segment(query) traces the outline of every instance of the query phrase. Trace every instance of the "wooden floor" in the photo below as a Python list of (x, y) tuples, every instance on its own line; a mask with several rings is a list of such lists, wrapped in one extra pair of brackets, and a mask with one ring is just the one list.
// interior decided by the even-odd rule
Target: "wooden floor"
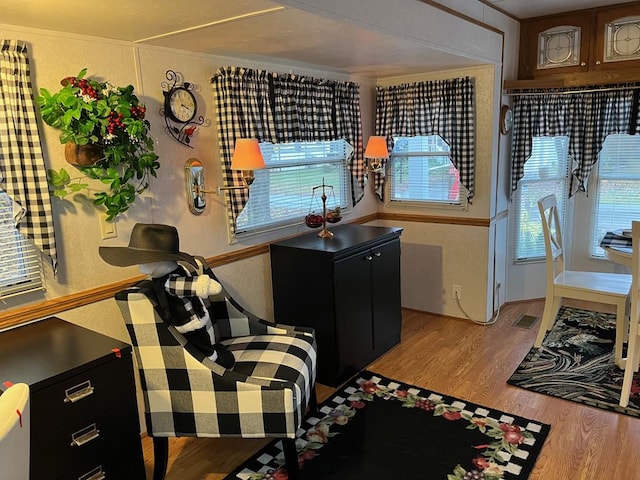
[[(505, 383), (534, 343), (538, 322), (530, 329), (513, 326), (513, 322), (522, 314), (542, 316), (543, 301), (504, 305), (496, 323), (490, 326), (480, 326), (468, 321), (445, 318), (409, 311), (403, 312), (403, 334), (401, 343), (367, 368), (382, 375), (476, 403), (551, 424), (551, 432), (530, 476), (530, 480), (640, 480), (640, 419), (630, 417), (527, 391)], [(262, 440), (208, 439), (170, 439), (170, 455), (167, 480), (221, 479), (265, 443)], [(143, 442), (147, 475), (150, 480), (153, 458), (150, 438), (145, 438)], [(609, 307), (567, 300), (566, 305), (611, 311)], [(333, 390), (319, 385), (319, 399), (326, 398)]]

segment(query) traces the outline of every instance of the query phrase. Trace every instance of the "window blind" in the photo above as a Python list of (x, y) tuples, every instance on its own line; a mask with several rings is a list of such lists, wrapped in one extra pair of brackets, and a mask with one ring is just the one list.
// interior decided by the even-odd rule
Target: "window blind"
[(322, 189), (313, 189), (325, 183), (325, 189), (327, 209), (347, 208), (349, 195), (348, 171), (346, 161), (352, 155), (353, 147), (343, 139), (334, 141), (292, 142), (279, 144), (261, 143), (260, 147), (265, 161), (266, 168), (254, 171), (255, 180), (250, 189), (249, 201), (238, 217), (236, 235), (240, 236), (289, 225), (303, 223), (305, 216), (311, 212), (322, 213)]
[(564, 135), (554, 137), (534, 137), (531, 156), (524, 165), (524, 176), (520, 181), (514, 196), (515, 211), (514, 242), (514, 259), (516, 263), (542, 260), (545, 256), (545, 251), (543, 230), (537, 203), (539, 199), (551, 194), (555, 194), (562, 226), (562, 231), (565, 232), (565, 206), (568, 195), (569, 182), (568, 161), (568, 149), (569, 139)]
[(599, 244), (607, 231), (630, 229), (632, 220), (640, 220), (640, 135), (612, 134), (606, 137), (597, 163), (595, 205), (591, 224), (590, 255), (597, 258), (601, 258), (606, 255)]
[(0, 192), (0, 299), (22, 293), (43, 289), (42, 270), (42, 263), (40, 253), (29, 240), (19, 233), (15, 227), (13, 213), (12, 202), (9, 196), (4, 192)]
[(450, 156), (450, 147), (438, 134), (427, 136), (403, 137), (394, 137), (394, 147), (390, 157), (389, 177), (388, 181), (389, 189), (389, 202), (396, 202), (432, 203), (460, 205), (461, 199), (467, 196), (459, 194), (462, 190), (457, 169), (453, 166)]

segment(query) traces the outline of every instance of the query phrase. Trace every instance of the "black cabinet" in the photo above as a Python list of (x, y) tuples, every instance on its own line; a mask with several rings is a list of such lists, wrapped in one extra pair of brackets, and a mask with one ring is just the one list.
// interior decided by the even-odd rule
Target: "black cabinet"
[(50, 318), (45, 320), (6, 331), (0, 333), (0, 371), (3, 382), (26, 383), (30, 386), (31, 424), (30, 478), (34, 480), (47, 479), (145, 479), (145, 473), (140, 434), (131, 346), (127, 344), (57, 318)]
[(274, 314), (278, 323), (313, 327), (316, 332), (318, 347), (318, 381), (324, 385), (338, 386), (400, 341), (401, 329), (400, 268), (400, 228), (353, 225), (331, 226), (334, 236), (329, 239), (321, 238), (314, 232), (270, 245), (274, 308)]

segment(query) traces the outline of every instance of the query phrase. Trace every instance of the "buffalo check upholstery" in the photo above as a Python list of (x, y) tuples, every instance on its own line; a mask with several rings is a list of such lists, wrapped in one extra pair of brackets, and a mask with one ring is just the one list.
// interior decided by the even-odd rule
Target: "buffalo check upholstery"
[[(272, 324), (247, 312), (223, 289), (220, 294), (210, 297), (206, 303), (213, 323), (208, 328), (233, 355), (236, 363), (229, 370), (195, 350), (177, 330), (162, 319), (165, 312), (149, 280), (142, 282), (115, 295), (132, 341), (144, 398), (147, 433), (155, 439), (161, 437), (193, 436), (197, 437), (294, 438), (303, 421), (307, 407), (316, 405), (315, 390), (317, 348), (313, 329)], [(209, 267), (203, 270), (217, 280)], [(154, 478), (164, 478), (164, 472), (158, 476), (154, 473)]]

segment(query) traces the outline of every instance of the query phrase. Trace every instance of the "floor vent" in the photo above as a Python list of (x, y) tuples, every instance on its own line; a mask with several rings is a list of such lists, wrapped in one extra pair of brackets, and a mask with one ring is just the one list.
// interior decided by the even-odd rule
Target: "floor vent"
[(529, 329), (530, 328), (537, 322), (538, 318), (537, 316), (528, 315), (524, 314), (526, 315), (521, 315), (519, 318), (514, 321), (513, 325), (518, 327), (525, 328)]

